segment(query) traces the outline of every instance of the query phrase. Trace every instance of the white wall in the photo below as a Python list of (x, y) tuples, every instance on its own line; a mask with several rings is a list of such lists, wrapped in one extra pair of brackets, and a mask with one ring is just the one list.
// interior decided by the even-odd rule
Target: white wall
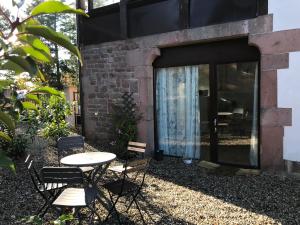
[[(285, 127), (284, 140), (284, 159), (294, 161), (300, 161), (300, 90), (300, 52), (290, 53), (289, 69), (284, 69), (278, 70), (278, 107), (287, 108), (292, 108), (292, 127)], [(273, 14), (274, 24), (274, 31), (293, 29), (300, 29), (300, 0), (269, 0), (269, 14)]]

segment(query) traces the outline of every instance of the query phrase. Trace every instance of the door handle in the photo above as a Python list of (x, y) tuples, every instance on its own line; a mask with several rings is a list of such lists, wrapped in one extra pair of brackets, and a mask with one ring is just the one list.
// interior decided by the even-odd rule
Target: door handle
[(216, 134), (217, 132), (217, 118), (214, 118), (214, 130)]
[(217, 118), (215, 118), (214, 121), (214, 125), (216, 128), (217, 124)]

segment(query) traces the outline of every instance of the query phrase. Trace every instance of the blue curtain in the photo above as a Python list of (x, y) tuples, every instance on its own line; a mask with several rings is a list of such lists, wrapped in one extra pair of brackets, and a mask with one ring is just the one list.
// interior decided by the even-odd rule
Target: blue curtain
[(165, 155), (180, 156), (187, 159), (198, 158), (200, 157), (200, 113), (199, 106), (198, 83), (199, 71), (197, 66), (186, 66), (184, 67), (179, 67), (163, 68), (157, 69), (156, 90), (156, 110), (158, 134), (158, 145), (160, 150), (164, 150)]

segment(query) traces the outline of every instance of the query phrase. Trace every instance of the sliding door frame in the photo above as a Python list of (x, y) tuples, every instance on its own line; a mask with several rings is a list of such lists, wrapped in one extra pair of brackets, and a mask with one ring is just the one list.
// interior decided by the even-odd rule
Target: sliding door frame
[[(259, 50), (252, 46), (249, 46), (247, 37), (239, 39), (219, 42), (215, 42), (204, 44), (192, 45), (161, 49), (162, 54), (153, 63), (154, 72), (153, 77), (153, 107), (155, 151), (159, 151), (158, 138), (156, 107), (157, 100), (156, 95), (157, 69), (162, 68), (198, 65), (209, 64), (210, 95), (211, 96), (209, 109), (210, 113), (209, 121), (210, 131), (210, 161), (218, 163), (233, 166), (247, 168), (260, 168), (260, 134), (261, 136), (260, 127), (260, 92), (260, 83), (261, 77), (260, 66), (260, 54)], [(258, 119), (257, 117), (258, 141), (258, 153), (257, 157), (258, 163), (257, 167), (254, 166), (237, 164), (223, 163), (218, 162), (218, 141), (217, 139), (218, 135), (215, 131), (214, 123), (214, 119), (217, 119), (217, 83), (218, 85), (217, 76), (217, 65), (221, 64), (240, 63), (245, 63), (248, 62), (258, 62), (258, 104), (257, 111)], [(231, 47), (233, 51), (230, 51)]]

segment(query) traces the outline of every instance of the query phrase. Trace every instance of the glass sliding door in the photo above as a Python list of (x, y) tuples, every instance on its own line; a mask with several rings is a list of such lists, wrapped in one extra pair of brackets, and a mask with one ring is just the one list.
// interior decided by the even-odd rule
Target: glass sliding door
[(217, 114), (214, 123), (217, 133), (217, 154), (218, 162), (223, 163), (235, 164), (256, 167), (258, 164), (258, 86), (258, 62), (247, 62), (245, 63), (234, 63), (217, 65)]
[(210, 91), (209, 86), (209, 65), (200, 65), (198, 66), (188, 66), (178, 67), (160, 68), (156, 69), (156, 110), (158, 149), (164, 150), (164, 154), (186, 158), (200, 158), (202, 145), (208, 152), (210, 136), (209, 131), (209, 115), (208, 111)]

